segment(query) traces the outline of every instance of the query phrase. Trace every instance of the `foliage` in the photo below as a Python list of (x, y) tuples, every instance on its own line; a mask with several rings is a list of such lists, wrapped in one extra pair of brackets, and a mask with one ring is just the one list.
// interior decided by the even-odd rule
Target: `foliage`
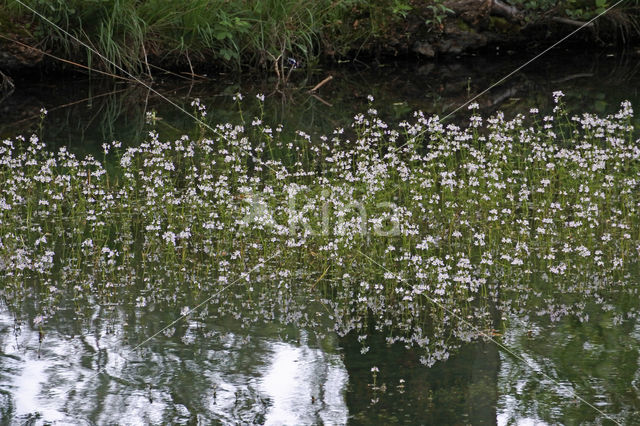
[(441, 30), (443, 27), (443, 22), (448, 14), (452, 14), (455, 12), (444, 5), (443, 0), (438, 0), (440, 1), (435, 1), (431, 4), (427, 6), (427, 9), (431, 11), (432, 17), (426, 20), (425, 22), (428, 27), (437, 29)]
[[(137, 13), (135, 2), (128, 0), (108, 0), (88, 2), (87, 0), (57, 0), (53, 1), (43, 0), (33, 0), (24, 3), (58, 25), (54, 26), (33, 15), (18, 3), (10, 0), (5, 2), (10, 11), (20, 11), (25, 16), (33, 16), (33, 20), (38, 24), (33, 31), (32, 36), (47, 48), (56, 51), (61, 49), (66, 55), (72, 55), (81, 49), (85, 52), (88, 65), (93, 66), (95, 62), (100, 63), (100, 67), (112, 71), (119, 67), (134, 73), (143, 72), (143, 45), (145, 38), (145, 23)], [(82, 48), (81, 43), (85, 43), (105, 57), (97, 58), (92, 50)]]
[[(276, 62), (284, 63), (288, 57), (293, 57), (299, 63), (313, 65), (321, 51), (328, 51), (342, 55), (393, 31), (398, 21), (405, 19), (412, 8), (409, 0), (344, 0), (334, 1), (270, 0), (258, 1), (186, 0), (178, 2), (167, 0), (69, 0), (4, 0), (2, 8), (16, 17), (31, 16), (37, 28), (31, 34), (36, 41), (55, 51), (60, 50), (68, 55), (85, 55), (90, 66), (98, 66), (115, 72), (118, 66), (137, 74), (149, 71), (146, 64), (148, 55), (160, 58), (178, 58), (182, 62), (191, 64), (193, 59), (220, 67), (239, 67), (244, 64), (255, 66), (270, 67)], [(56, 24), (56, 28), (23, 6), (22, 2)], [(87, 46), (103, 54), (104, 58), (97, 57)]]

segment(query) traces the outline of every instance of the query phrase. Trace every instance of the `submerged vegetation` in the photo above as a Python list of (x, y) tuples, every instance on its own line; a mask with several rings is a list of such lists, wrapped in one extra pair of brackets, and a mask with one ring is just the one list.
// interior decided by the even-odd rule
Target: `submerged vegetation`
[(265, 117), (243, 117), (242, 96), (236, 95), (239, 110), (237, 123), (215, 123), (208, 118), (206, 106), (195, 99), (192, 106), (201, 123), (195, 134), (166, 143), (153, 128), (157, 116), (149, 113), (149, 137), (138, 146), (123, 148), (118, 141), (104, 144), (104, 158), (78, 158), (65, 148), (51, 150), (36, 136), (3, 140), (0, 149), (0, 275), (7, 304), (17, 304), (33, 290), (40, 295), (41, 323), (54, 315), (61, 299), (99, 302), (127, 300), (141, 306), (169, 300), (187, 315), (232, 316), (246, 324), (275, 320), (313, 329), (318, 335), (356, 333), (364, 354), (369, 351), (368, 335), (383, 332), (388, 342), (421, 348), (421, 361), (428, 366), (447, 357), (462, 342), (480, 338), (500, 338), (503, 327), (516, 318), (526, 326), (540, 318), (555, 321), (569, 315), (582, 322), (590, 319), (586, 305), (598, 304), (614, 324), (638, 317), (638, 306), (627, 300), (630, 294), (636, 298), (639, 284), (632, 274), (640, 254), (640, 146), (634, 136), (632, 106), (625, 101), (617, 114), (605, 117), (586, 114), (570, 117), (562, 105), (562, 93), (556, 91), (554, 115), (543, 116), (536, 109), (508, 120), (500, 113), (486, 119), (473, 111), (467, 126), (460, 127), (417, 112), (412, 121), (390, 126), (379, 118), (372, 102), (366, 114), (355, 115), (352, 126), (318, 138), (297, 130), (291, 139), (281, 125), (267, 123)]

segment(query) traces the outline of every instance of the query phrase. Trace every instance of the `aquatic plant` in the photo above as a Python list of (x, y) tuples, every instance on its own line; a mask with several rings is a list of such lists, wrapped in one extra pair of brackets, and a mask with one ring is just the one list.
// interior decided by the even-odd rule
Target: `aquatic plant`
[[(636, 265), (640, 253), (638, 213), (640, 206), (640, 145), (635, 141), (630, 102), (623, 103), (618, 113), (604, 118), (589, 114), (571, 117), (564, 110), (561, 92), (556, 92), (554, 115), (542, 116), (536, 109), (508, 120), (500, 113), (485, 119), (473, 111), (465, 128), (416, 112), (413, 119), (391, 126), (379, 118), (371, 97), (368, 112), (356, 115), (351, 126), (317, 138), (297, 130), (292, 139), (284, 137), (283, 126), (267, 124), (264, 117), (215, 124), (197, 98), (192, 105), (198, 117), (210, 125), (168, 143), (150, 126), (147, 140), (126, 149), (118, 142), (104, 143), (102, 161), (90, 155), (79, 159), (65, 148), (50, 150), (38, 137), (5, 139), (0, 146), (0, 273), (3, 294), (8, 303), (18, 303), (26, 291), (36, 290), (43, 296), (43, 319), (55, 314), (56, 298), (129, 299), (140, 305), (168, 299), (181, 306), (207, 302), (198, 315), (231, 315), (250, 324), (254, 321), (294, 322), (319, 332), (356, 333), (366, 354), (369, 331), (388, 333), (387, 342), (423, 348), (422, 362), (429, 365), (448, 356), (460, 342), (499, 335), (509, 318), (543, 316), (555, 321), (569, 314), (587, 321), (582, 309), (590, 298), (636, 293), (638, 285), (625, 274)], [(535, 300), (544, 300), (545, 309), (531, 310)]]

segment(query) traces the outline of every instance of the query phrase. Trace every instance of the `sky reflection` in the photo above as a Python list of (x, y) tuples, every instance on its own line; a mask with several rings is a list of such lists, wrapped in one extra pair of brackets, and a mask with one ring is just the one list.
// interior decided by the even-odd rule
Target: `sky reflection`
[[(47, 327), (48, 331), (40, 348), (39, 331), (22, 323), (13, 337), (14, 319), (6, 310), (0, 313), (0, 376), (0, 391), (9, 395), (9, 416), (14, 421), (36, 420), (38, 424), (54, 421), (58, 424), (85, 423), (153, 424), (167, 422), (182, 424), (195, 421), (250, 422), (269, 424), (346, 424), (348, 415), (345, 397), (348, 375), (340, 355), (309, 346), (306, 334), (302, 331), (297, 342), (287, 342), (274, 336), (254, 335), (248, 338), (220, 328), (216, 330), (219, 338), (208, 341), (193, 335), (194, 324), (188, 324), (181, 339), (169, 339), (162, 345), (151, 345), (135, 353), (123, 342), (122, 328), (125, 322), (118, 324), (108, 323), (112, 333), (106, 338), (105, 330), (93, 330), (84, 335), (69, 336)], [(192, 359), (179, 355), (190, 350), (195, 354)], [(102, 371), (95, 375), (96, 368)]]

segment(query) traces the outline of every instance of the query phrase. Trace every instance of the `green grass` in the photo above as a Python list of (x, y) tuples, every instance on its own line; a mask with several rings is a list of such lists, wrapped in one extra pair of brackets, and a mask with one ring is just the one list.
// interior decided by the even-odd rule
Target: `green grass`
[[(30, 35), (35, 43), (67, 57), (85, 61), (91, 66), (115, 72), (119, 66), (134, 74), (148, 73), (147, 60), (152, 57), (156, 63), (177, 63), (181, 66), (204, 63), (217, 68), (240, 68), (244, 66), (273, 68), (275, 59), (286, 61), (289, 56), (306, 65), (313, 65), (323, 51), (329, 50), (335, 54), (345, 54), (382, 35), (395, 21), (402, 20), (409, 7), (408, 2), (403, 1), (323, 0), (311, 2), (298, 0), (236, 1), (214, 0), (187, 0), (178, 2), (165, 0), (106, 0), (98, 2), (86, 0), (56, 1), (24, 0), (25, 4), (53, 22), (56, 27), (37, 16), (14, 0), (5, 0), (1, 6), (3, 13), (21, 19), (31, 19), (34, 24)], [(77, 41), (73, 37), (105, 56), (100, 57)]]
[[(411, 40), (427, 39), (443, 32), (443, 20), (452, 13), (440, 0), (417, 2), (409, 0), (322, 0), (314, 1), (292, 0), (233, 1), (221, 0), (100, 0), (3, 0), (0, 4), (0, 30), (6, 35), (19, 38), (53, 53), (98, 69), (118, 72), (120, 68), (137, 75), (153, 73), (148, 63), (192, 69), (195, 63), (198, 70), (209, 68), (224, 69), (260, 68), (285, 72), (287, 59), (291, 57), (310, 68), (322, 57), (353, 58), (363, 53), (375, 54), (381, 51), (392, 52), (398, 45), (401, 51), (408, 49)], [(517, 3), (525, 15), (527, 25), (542, 25), (551, 17), (568, 17), (576, 21), (586, 21), (610, 6), (606, 1), (588, 2), (570, 2), (559, 11), (555, 2), (525, 2)], [(625, 43), (639, 34), (637, 1), (627, 2), (604, 16), (602, 37), (619, 38)], [(466, 25), (461, 21), (456, 21), (455, 26)], [(35, 9), (42, 17), (28, 9)]]

